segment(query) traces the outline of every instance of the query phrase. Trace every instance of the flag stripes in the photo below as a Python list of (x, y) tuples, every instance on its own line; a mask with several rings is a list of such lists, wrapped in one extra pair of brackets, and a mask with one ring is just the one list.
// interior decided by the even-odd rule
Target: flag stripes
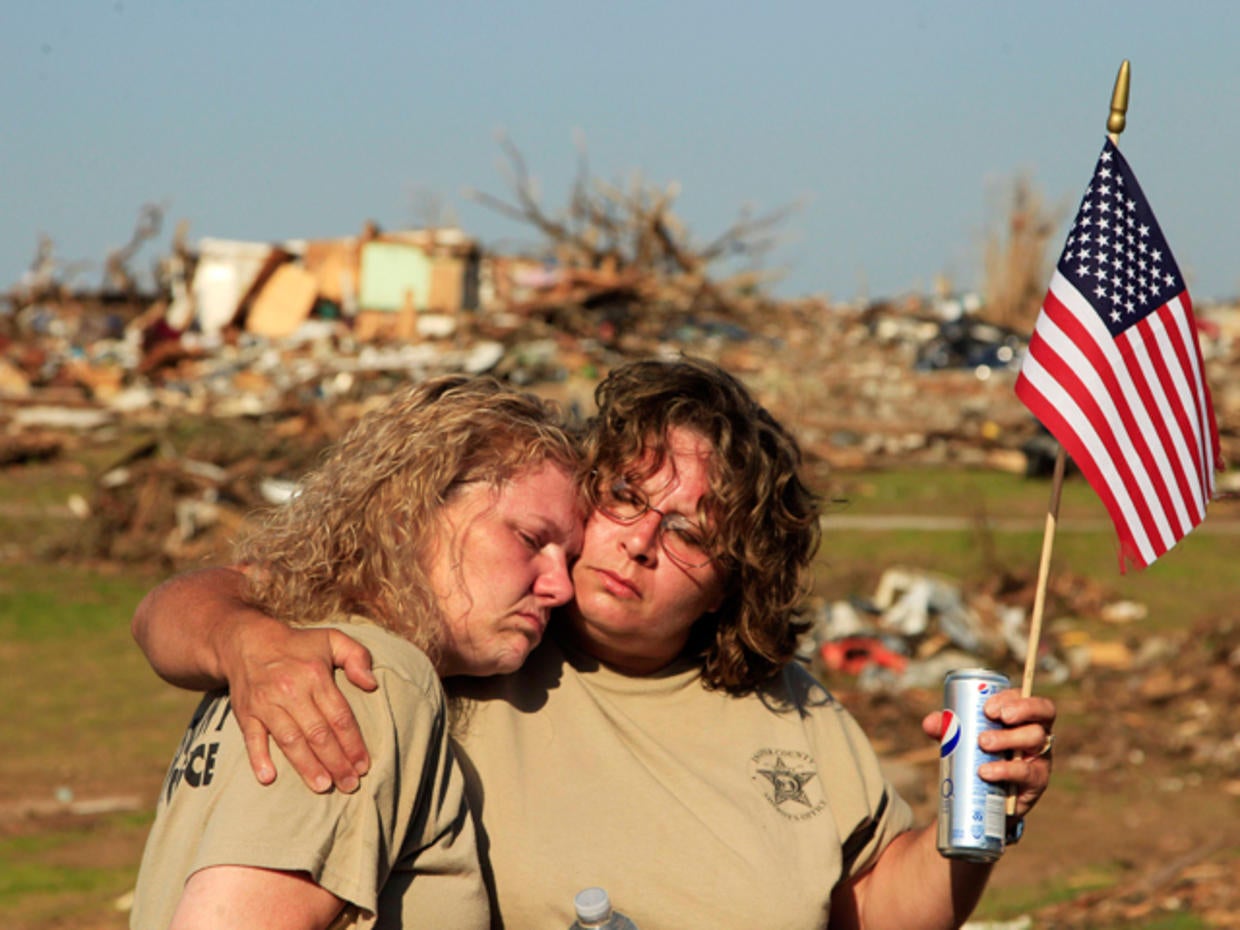
[(1184, 325), (1185, 292), (1114, 339), (1087, 299), (1056, 270), (1015, 388), (1018, 396), (1057, 438), (1104, 502), (1120, 537), (1122, 556), (1141, 567), (1149, 565), (1204, 519), (1206, 503), (1214, 490), (1215, 449), (1207, 438), (1216, 434), (1196, 338)]

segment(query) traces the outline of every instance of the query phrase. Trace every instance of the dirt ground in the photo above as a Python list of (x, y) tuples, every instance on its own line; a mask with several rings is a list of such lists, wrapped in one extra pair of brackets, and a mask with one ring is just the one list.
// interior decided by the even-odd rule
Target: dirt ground
[[(1145, 671), (1095, 671), (1087, 679), (1047, 691), (1058, 703), (1053, 787), (1030, 817), (1023, 842), (1009, 850), (995, 872), (981, 912), (1020, 910), (1033, 916), (1033, 928), (1065, 928), (1202, 925), (1158, 922), (1189, 913), (1209, 927), (1240, 928), (1240, 624), (1229, 622), (1192, 629), (1176, 647), (1176, 652)], [(836, 695), (856, 712), (887, 758), (910, 765), (913, 785), (933, 786), (935, 749), (927, 749), (915, 722), (933, 707), (936, 695), (912, 691), (895, 697), (874, 697), (836, 687)], [(906, 788), (920, 815), (933, 817), (933, 798)]]

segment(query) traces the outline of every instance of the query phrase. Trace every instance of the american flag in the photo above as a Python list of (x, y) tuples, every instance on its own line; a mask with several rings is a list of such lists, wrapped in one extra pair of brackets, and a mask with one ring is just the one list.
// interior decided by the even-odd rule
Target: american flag
[(1190, 300), (1183, 278), (1154, 216), (1126, 160), (1108, 138), (1080, 206), (1041, 309), (1015, 388), (1017, 395), (1064, 448), (1107, 507), (1119, 537), (1121, 570), (1130, 562), (1144, 569), (1202, 522), (1214, 489), (1214, 472), (1220, 460), (1219, 439)]

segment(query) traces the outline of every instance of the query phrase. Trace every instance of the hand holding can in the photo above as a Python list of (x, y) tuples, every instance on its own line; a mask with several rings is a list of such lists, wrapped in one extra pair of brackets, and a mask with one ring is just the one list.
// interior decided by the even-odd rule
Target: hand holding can
[(940, 766), (937, 847), (943, 856), (979, 862), (993, 862), (1004, 853), (1006, 828), (1006, 790), (1003, 784), (984, 781), (977, 771), (982, 764), (1002, 760), (1003, 756), (982, 751), (978, 738), (985, 731), (1001, 728), (1003, 724), (988, 717), (984, 710), (987, 700), (1011, 686), (1009, 679), (1000, 673), (985, 669), (963, 669), (948, 673), (944, 683), (944, 705), (940, 736)]
[[(949, 674), (944, 685), (944, 710), (931, 713), (922, 722), (926, 734), (940, 742), (940, 809), (938, 845), (945, 856), (991, 862), (1003, 854), (1002, 838), (1010, 846), (1025, 816), (1038, 802), (1050, 783), (1054, 754), (1053, 730), (1058, 710), (1054, 702), (1045, 696), (1027, 695), (1007, 687), (1007, 677), (986, 669), (965, 669)], [(995, 806), (1002, 797), (1004, 814), (1014, 799), (1016, 818), (998, 816)], [(952, 841), (952, 821), (956, 821), (957, 841)], [(980, 822), (982, 837), (973, 836)]]

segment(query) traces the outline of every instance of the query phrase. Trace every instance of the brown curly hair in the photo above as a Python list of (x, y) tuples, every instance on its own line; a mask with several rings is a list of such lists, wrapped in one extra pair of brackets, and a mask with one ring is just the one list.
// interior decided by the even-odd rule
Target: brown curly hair
[(617, 476), (639, 481), (657, 472), (666, 459), (669, 427), (689, 428), (707, 438), (714, 447), (709, 477), (710, 489), (701, 501), (699, 516), (713, 528), (712, 553), (727, 577), (727, 595), (720, 609), (702, 617), (694, 626), (687, 649), (701, 660), (704, 685), (738, 694), (749, 693), (777, 675), (794, 654), (798, 636), (809, 626), (798, 618), (806, 590), (806, 570), (820, 542), (819, 502), (799, 477), (801, 454), (796, 441), (751, 395), (737, 379), (713, 363), (687, 357), (672, 361), (641, 361), (617, 367), (596, 389), (597, 415), (586, 423), (585, 443), (588, 503), (597, 505), (600, 492)]
[(525, 470), (551, 461), (578, 477), (582, 457), (554, 407), (532, 395), (515, 391), (493, 378), (452, 375), (404, 389), (381, 408), (367, 415), (327, 452), (323, 463), (302, 480), (292, 501), (274, 510), (238, 544), (239, 561), (263, 567), (249, 575), (248, 598), (257, 608), (289, 622), (319, 623), (348, 614), (361, 614), (421, 647), (434, 661), (439, 655), (443, 624), (422, 563), (437, 512), (462, 484), (485, 481), (496, 487)]

